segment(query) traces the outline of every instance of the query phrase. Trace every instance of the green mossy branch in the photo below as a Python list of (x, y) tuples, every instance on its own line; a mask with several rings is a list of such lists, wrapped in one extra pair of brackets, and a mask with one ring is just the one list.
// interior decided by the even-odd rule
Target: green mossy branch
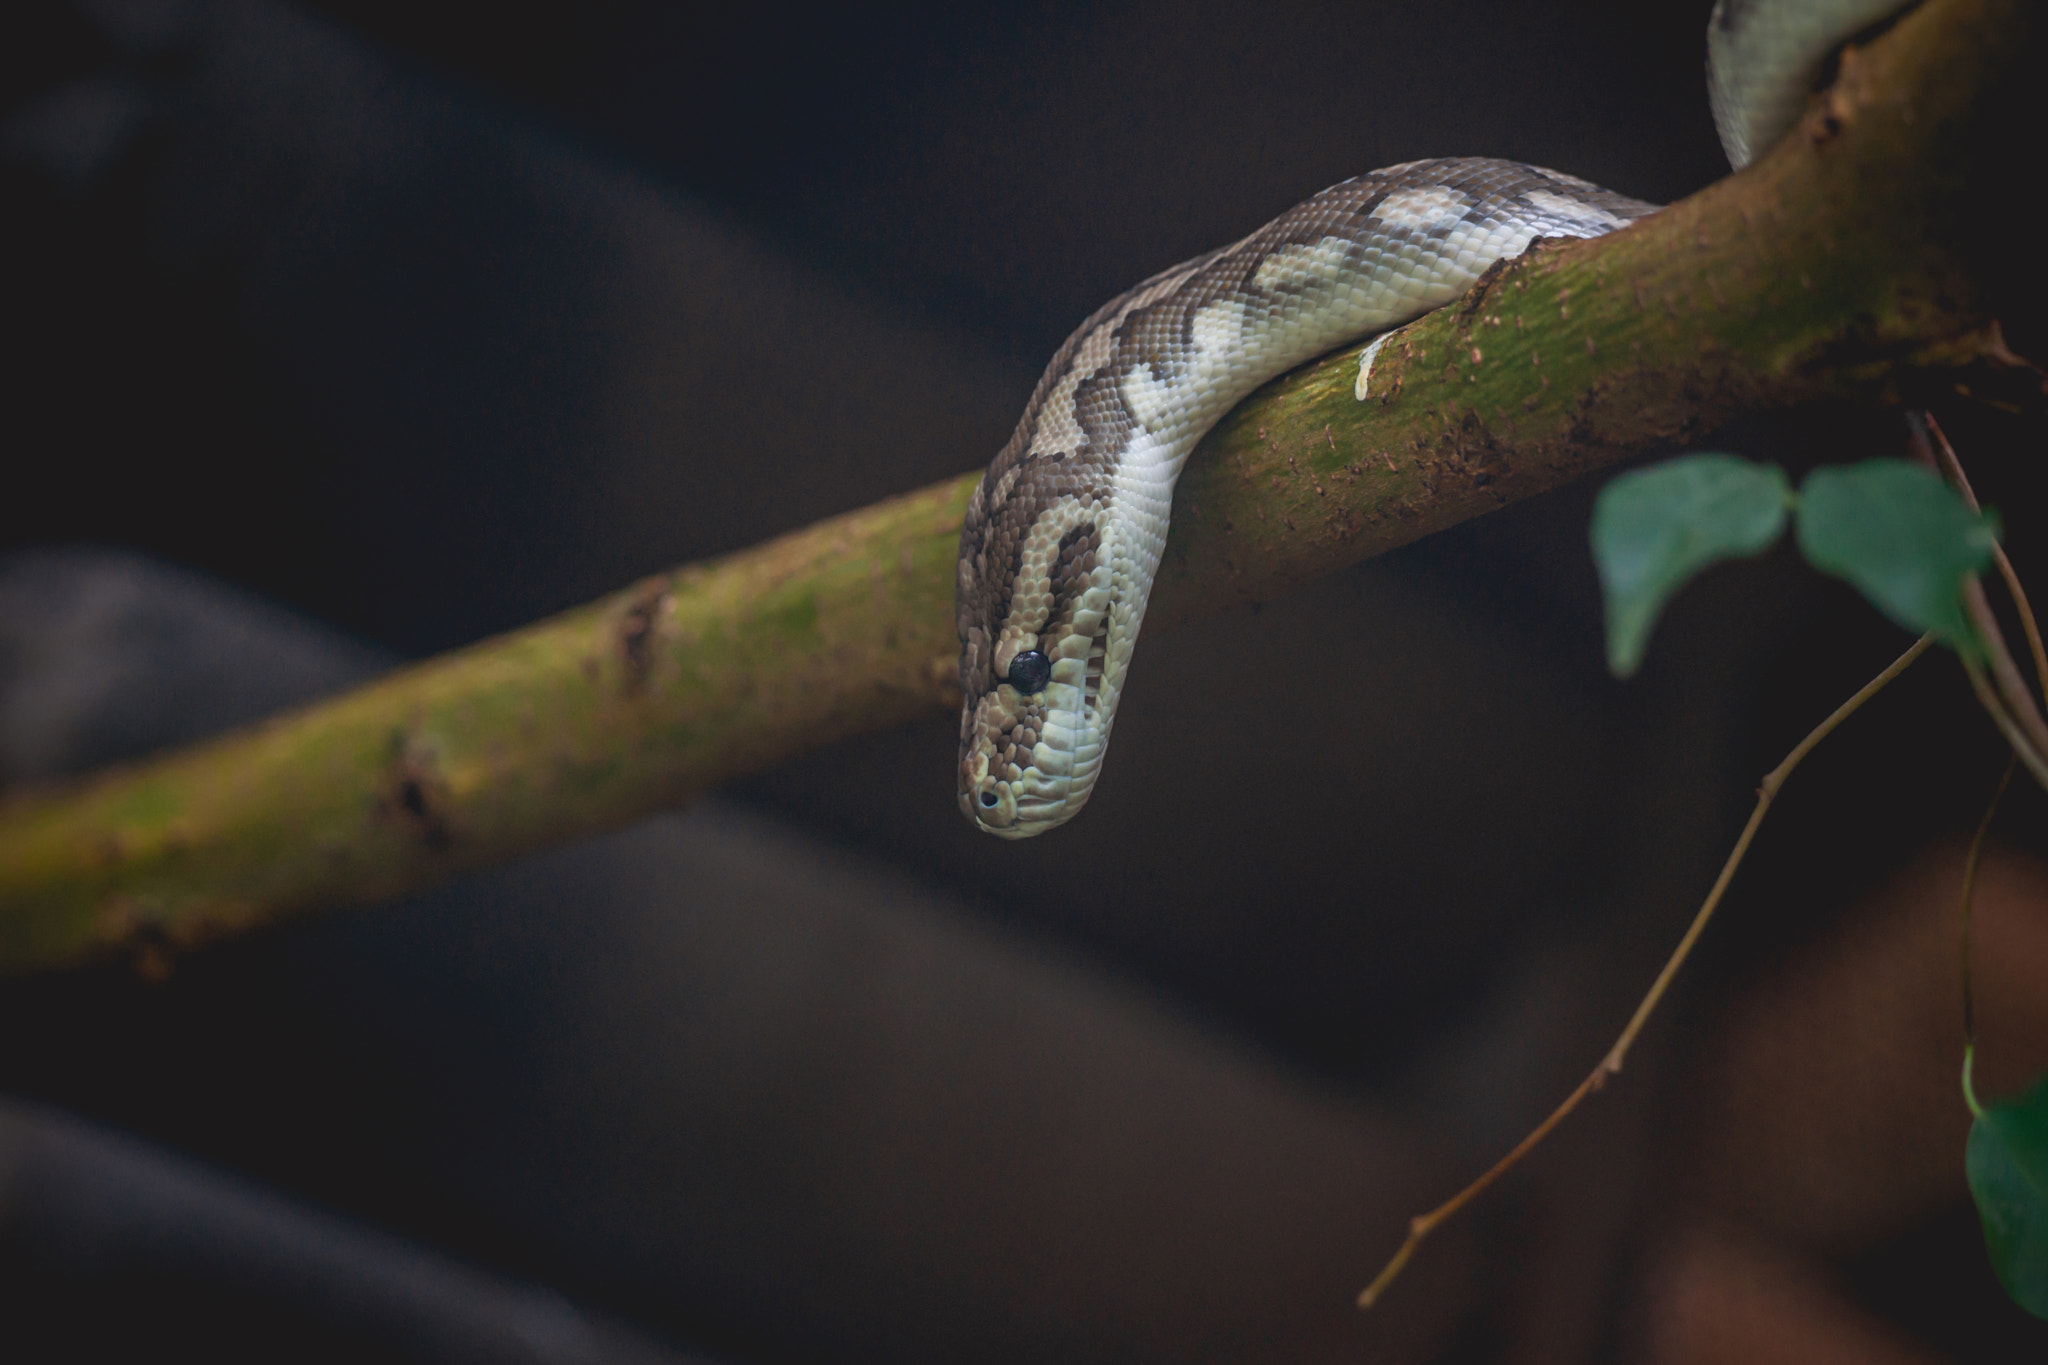
[[(1548, 244), (1489, 274), (1464, 300), (1408, 327), (1381, 348), (1361, 402), (1356, 347), (1274, 381), (1225, 419), (1196, 452), (1177, 494), (1174, 527), (1150, 616), (1154, 629), (1273, 594), (1642, 451), (1677, 445), (1734, 417), (1827, 396), (1882, 402), (1962, 389), (2038, 401), (2037, 376), (2011, 364), (1975, 269), (1969, 230), (1987, 183), (1974, 150), (2016, 97), (2032, 39), (2025, 0), (1930, 0), (1843, 66), (1799, 132), (1762, 163), (1622, 232), (1590, 243)], [(837, 738), (954, 706), (953, 557), (971, 474), (839, 517), (733, 556), (651, 578), (596, 603), (223, 738), (48, 791), (17, 793), (0, 810), (0, 972), (49, 968), (115, 952), (172, 949), (291, 914), (396, 896), (468, 869), (623, 823)], [(932, 791), (894, 799), (944, 800), (952, 753), (934, 752)], [(847, 799), (890, 799), (850, 784)]]
[[(1354, 401), (1355, 349), (1277, 379), (1223, 420), (1191, 462), (1176, 492), (1174, 530), (1150, 622), (1260, 598), (1635, 454), (1684, 445), (1736, 417), (1825, 397), (1880, 401), (2024, 390), (2038, 402), (2037, 373), (2000, 374), (2009, 361), (1974, 258), (1988, 245), (1984, 275), (2023, 267), (2013, 244), (1982, 244), (1967, 224), (2009, 221), (2033, 181), (2004, 150), (2035, 144), (2043, 130), (2039, 102), (2016, 98), (2015, 85), (2027, 78), (2030, 17), (2020, 0), (1925, 3), (1867, 49), (1845, 54), (1838, 81), (1770, 157), (1628, 229), (1590, 242), (1550, 243), (1490, 273), (1462, 300), (1393, 335), (1377, 352), (1365, 404)], [(2015, 102), (2031, 117), (2031, 127), (2005, 126)]]

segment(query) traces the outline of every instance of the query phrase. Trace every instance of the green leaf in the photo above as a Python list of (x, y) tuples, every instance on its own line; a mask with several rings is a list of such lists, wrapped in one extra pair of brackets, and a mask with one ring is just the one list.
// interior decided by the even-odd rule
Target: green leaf
[(2048, 1318), (2048, 1077), (2044, 1077), (2016, 1101), (1986, 1106), (1972, 1124), (1966, 1147), (1966, 1175), (1981, 1218), (1986, 1246), (1995, 1273), (2013, 1301), (2037, 1317)]
[(1768, 548), (1782, 533), (1792, 494), (1783, 470), (1725, 454), (1701, 454), (1677, 458), (1616, 477), (1601, 490), (1592, 517), (1591, 542), (1605, 598), (1609, 667), (1619, 677), (1629, 677), (1640, 665), (1652, 626), (1669, 598), (1693, 576), (1722, 559), (1755, 555)]
[(1816, 469), (1801, 489), (1797, 528), (1798, 544), (1811, 565), (1850, 582), (1891, 619), (1915, 633), (1927, 632), (1974, 658), (1982, 658), (1982, 647), (1961, 602), (1961, 586), (1990, 563), (1998, 532), (1994, 517), (1974, 513), (1932, 470), (1902, 460), (1876, 459), (1853, 465)]

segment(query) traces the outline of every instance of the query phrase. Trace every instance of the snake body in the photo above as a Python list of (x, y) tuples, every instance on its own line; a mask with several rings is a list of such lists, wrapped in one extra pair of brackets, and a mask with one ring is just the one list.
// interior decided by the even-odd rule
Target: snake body
[[(1598, 237), (1658, 208), (1551, 170), (1489, 158), (1411, 161), (1329, 187), (1241, 240), (1159, 273), (1095, 311), (1048, 363), (1015, 431), (972, 493), (961, 535), (956, 609), (963, 699), (957, 789), (962, 812), (983, 829), (1009, 839), (1037, 834), (1075, 815), (1093, 791), (1166, 537), (1173, 485), (1191, 449), (1227, 410), (1267, 380), (1340, 345), (1401, 325), (1461, 295), (1493, 262), (1520, 254), (1538, 237)], [(1709, 91), (1725, 149), (1738, 169), (1790, 127), (1828, 56), (1841, 41), (1898, 8), (1901, 0), (1719, 0), (1709, 23)]]

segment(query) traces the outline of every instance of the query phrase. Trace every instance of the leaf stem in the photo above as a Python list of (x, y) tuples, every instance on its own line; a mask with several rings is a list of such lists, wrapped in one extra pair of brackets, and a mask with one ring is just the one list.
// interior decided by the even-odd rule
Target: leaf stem
[(1963, 1014), (1966, 1050), (1966, 1083), (1968, 1074), (1968, 1061), (1976, 1042), (1974, 997), (1972, 981), (1972, 909), (1976, 878), (1982, 851), (1991, 824), (2018, 762), (2017, 752), (2011, 755), (1975, 832), (1966, 856), (1960, 906), (1960, 941)]
[(2043, 788), (2048, 790), (2048, 763), (2005, 709), (1984, 673), (1982, 666), (1963, 656), (1962, 663), (1980, 702), (2020, 759)]
[(1922, 635), (1909, 649), (1814, 728), (1760, 783), (1755, 807), (1707, 897), (1619, 1037), (1592, 1072), (1531, 1132), (1488, 1170), (1440, 1206), (1411, 1220), (1407, 1237), (1383, 1269), (1357, 1297), (1358, 1308), (1370, 1310), (1405, 1267), (1424, 1239), (1498, 1180), (1547, 1137), (1589, 1094), (1603, 1087), (1608, 1077), (1620, 1072), (1626, 1054), (1710, 921), (1748, 850), (1767, 811), (1790, 774), (1822, 740), (1933, 645), (1933, 635)]

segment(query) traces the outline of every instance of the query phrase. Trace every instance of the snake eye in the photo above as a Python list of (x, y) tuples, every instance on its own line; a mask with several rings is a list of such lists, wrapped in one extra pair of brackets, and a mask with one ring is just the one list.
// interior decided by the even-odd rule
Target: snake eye
[(994, 791), (984, 791), (980, 796), (980, 804), (985, 808), (993, 808), (999, 803), (999, 797)]
[(1043, 690), (1050, 680), (1051, 664), (1044, 653), (1036, 650), (1029, 650), (1019, 653), (1014, 657), (1007, 676), (1009, 684), (1023, 695), (1033, 695)]

